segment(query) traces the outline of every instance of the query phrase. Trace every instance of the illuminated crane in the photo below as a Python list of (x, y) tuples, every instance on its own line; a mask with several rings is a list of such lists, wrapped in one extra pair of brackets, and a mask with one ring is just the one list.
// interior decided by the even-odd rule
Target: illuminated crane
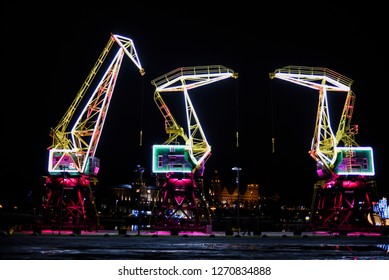
[[(169, 137), (162, 145), (153, 145), (153, 173), (157, 175), (157, 184), (159, 188), (160, 198), (156, 210), (156, 218), (155, 227), (177, 233), (186, 230), (209, 231), (210, 217), (204, 196), (202, 178), (204, 171), (204, 165), (211, 154), (211, 147), (207, 140), (189, 95), (189, 90), (233, 77), (238, 78), (237, 72), (220, 65), (212, 66), (181, 67), (151, 81), (155, 87), (154, 100), (163, 116), (165, 121), (165, 130)], [(184, 128), (179, 125), (161, 96), (161, 92), (182, 92), (186, 110), (186, 127)], [(206, 210), (202, 214), (199, 210)]]
[[(95, 155), (119, 72), (124, 56), (127, 55), (139, 70), (142, 76), (145, 74), (140, 62), (132, 39), (112, 33), (109, 40), (86, 79), (71, 105), (56, 127), (51, 130), (52, 144), (49, 148), (48, 171), (50, 175), (46, 178), (47, 196), (43, 205), (47, 220), (55, 226), (61, 227), (65, 225), (78, 228), (88, 221), (88, 217), (95, 209), (87, 211), (85, 203), (89, 202), (95, 208), (91, 185), (96, 184), (100, 165), (99, 160)], [(115, 42), (119, 47), (94, 90), (81, 111), (79, 108), (93, 82), (111, 51)], [(68, 127), (72, 122), (74, 123), (69, 131)]]
[[(375, 175), (373, 153), (372, 147), (360, 147), (355, 140), (355, 136), (358, 132), (358, 127), (350, 125), (354, 107), (355, 96), (351, 89), (352, 80), (327, 68), (296, 66), (288, 66), (278, 69), (269, 75), (271, 79), (276, 78), (311, 88), (318, 91), (319, 98), (314, 133), (309, 154), (316, 161), (317, 173), (320, 179), (315, 185), (312, 209), (312, 222), (319, 226), (345, 229), (357, 227), (362, 227), (367, 220), (367, 216), (372, 210), (372, 199), (376, 193), (375, 182), (371, 178)], [(346, 92), (346, 98), (336, 134), (334, 134), (330, 116), (328, 97), (328, 92)]]

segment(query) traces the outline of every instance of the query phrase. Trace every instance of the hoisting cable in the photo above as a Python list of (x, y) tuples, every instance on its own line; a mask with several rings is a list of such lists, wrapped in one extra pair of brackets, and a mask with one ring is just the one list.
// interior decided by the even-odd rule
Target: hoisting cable
[(142, 80), (141, 97), (141, 104), (140, 121), (140, 139), (139, 146), (142, 146), (143, 136), (143, 129), (142, 131), (143, 125), (143, 116), (144, 98), (144, 86), (145, 80), (143, 74), (142, 76)]
[(239, 147), (239, 117), (238, 119), (239, 111), (239, 105), (238, 94), (239, 96), (238, 91), (238, 79), (236, 79), (236, 147)]
[(271, 137), (272, 145), (272, 153), (275, 153), (275, 145), (274, 128), (274, 112), (273, 95), (272, 82), (272, 78), (270, 81), (270, 105), (271, 113), (270, 111), (271, 117), (271, 131), (272, 139)]

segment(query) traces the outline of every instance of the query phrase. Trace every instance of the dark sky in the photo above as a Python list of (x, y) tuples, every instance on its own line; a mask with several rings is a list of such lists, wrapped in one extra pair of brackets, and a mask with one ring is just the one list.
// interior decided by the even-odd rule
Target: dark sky
[[(387, 37), (388, 23), (384, 16), (384, 7), (353, 6), (344, 8), (330, 5), (309, 6), (275, 3), (245, 5), (238, 3), (229, 5), (223, 0), (218, 8), (209, 8), (207, 2), (181, 5), (146, 3), (129, 5), (130, 1), (114, 1), (86, 6), (65, 1), (54, 6), (39, 4), (23, 4), (13, 1), (2, 1), (2, 34), (2, 127), (1, 188), (19, 189), (39, 185), (47, 172), (48, 147), (51, 143), (48, 130), (58, 123), (67, 110), (112, 33), (130, 37), (133, 41), (146, 74), (143, 78), (128, 57), (124, 60), (96, 155), (101, 161), (101, 182), (106, 185), (129, 182), (137, 175), (133, 172), (137, 164), (144, 166), (151, 185), (151, 148), (153, 144), (162, 144), (166, 139), (163, 118), (153, 100), (154, 87), (150, 81), (179, 67), (214, 65), (224, 65), (239, 73), (239, 78), (226, 80), (193, 91), (192, 100), (208, 140), (212, 147), (212, 155), (206, 164), (205, 176), (209, 178), (216, 169), (222, 174), (226, 185), (234, 184), (234, 174), (231, 168), (237, 166), (242, 168), (240, 175), (242, 183), (257, 182), (265, 193), (277, 191), (295, 201), (310, 201), (316, 176), (315, 164), (308, 154), (314, 129), (318, 96), (313, 90), (279, 80), (270, 80), (268, 74), (279, 68), (289, 65), (325, 67), (354, 80), (352, 88), (356, 96), (353, 123), (360, 125), (356, 141), (362, 146), (372, 146), (374, 150), (378, 191), (384, 195), (389, 195), (389, 187), (384, 174), (389, 168), (384, 158), (388, 153), (386, 142), (387, 107), (385, 95), (389, 61)], [(236, 147), (235, 131), (239, 131), (239, 147)], [(272, 153), (271, 140), (275, 137), (275, 153)], [(142, 147), (139, 138), (140, 129), (143, 133)], [(173, 113), (183, 109), (170, 107)], [(175, 104), (182, 104), (177, 94)]]

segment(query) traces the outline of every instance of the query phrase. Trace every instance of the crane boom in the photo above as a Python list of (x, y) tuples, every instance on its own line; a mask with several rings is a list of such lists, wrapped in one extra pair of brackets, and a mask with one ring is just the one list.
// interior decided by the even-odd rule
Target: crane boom
[[(112, 33), (109, 40), (86, 79), (71, 105), (56, 127), (51, 132), (52, 144), (49, 148), (49, 164), (48, 169), (50, 174), (55, 175), (65, 171), (72, 174), (92, 173), (96, 175), (98, 171), (98, 163), (92, 161), (99, 161), (94, 157), (98, 144), (99, 140), (115, 86), (124, 55), (128, 56), (140, 71), (141, 75), (145, 74), (144, 69), (142, 67), (132, 40), (123, 36)], [(70, 123), (74, 119), (74, 115), (85, 95), (111, 50), (115, 42), (118, 44), (119, 48), (112, 60), (81, 113), (78, 117), (70, 131), (67, 130)]]

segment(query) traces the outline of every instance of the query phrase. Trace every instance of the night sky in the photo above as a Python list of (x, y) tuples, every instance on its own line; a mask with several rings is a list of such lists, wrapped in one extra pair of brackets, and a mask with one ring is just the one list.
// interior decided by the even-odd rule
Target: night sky
[[(132, 182), (137, 175), (134, 170), (138, 164), (145, 167), (149, 185), (154, 184), (151, 174), (151, 148), (153, 144), (162, 144), (167, 138), (164, 128), (164, 120), (153, 100), (154, 87), (150, 81), (179, 67), (215, 65), (223, 65), (239, 73), (239, 79), (229, 79), (193, 90), (191, 97), (208, 141), (212, 147), (212, 154), (205, 167), (205, 178), (210, 178), (216, 169), (221, 174), (225, 185), (233, 185), (235, 173), (230, 169), (236, 165), (242, 168), (240, 175), (242, 184), (259, 183), (261, 192), (269, 194), (277, 192), (292, 203), (310, 203), (314, 184), (317, 180), (315, 163), (308, 153), (313, 135), (316, 115), (318, 96), (316, 91), (277, 79), (269, 80), (269, 73), (279, 68), (290, 65), (325, 67), (354, 80), (352, 87), (356, 97), (352, 124), (359, 124), (359, 133), (355, 140), (362, 146), (370, 146), (374, 148), (377, 188), (381, 195), (389, 196), (389, 186), (385, 177), (388, 167), (384, 157), (389, 154), (386, 142), (387, 107), (386, 98), (389, 59), (387, 37), (389, 25), (383, 7), (354, 6), (345, 8), (321, 4), (317, 7), (275, 3), (245, 5), (237, 3), (230, 7), (224, 0), (217, 9), (200, 2), (192, 5), (153, 4), (149, 3), (130, 5), (130, 1), (116, 1), (88, 6), (72, 5), (68, 1), (51, 6), (35, 3), (26, 5), (13, 1), (3, 1), (1, 10), (2, 32), (2, 121), (1, 191), (15, 193), (31, 188), (39, 188), (47, 171), (48, 148), (51, 144), (49, 129), (56, 126), (70, 105), (109, 39), (111, 33), (122, 35), (132, 39), (146, 74), (142, 77), (132, 62), (125, 56), (96, 155), (101, 161), (100, 183), (105, 186)], [(170, 109), (178, 121), (182, 103), (179, 94), (173, 97), (166, 95), (166, 100), (172, 99)], [(239, 148), (236, 144), (235, 131), (239, 131)], [(140, 130), (144, 132), (141, 146), (139, 135)], [(271, 138), (275, 138), (274, 152)], [(334, 117), (335, 129), (338, 123)]]

